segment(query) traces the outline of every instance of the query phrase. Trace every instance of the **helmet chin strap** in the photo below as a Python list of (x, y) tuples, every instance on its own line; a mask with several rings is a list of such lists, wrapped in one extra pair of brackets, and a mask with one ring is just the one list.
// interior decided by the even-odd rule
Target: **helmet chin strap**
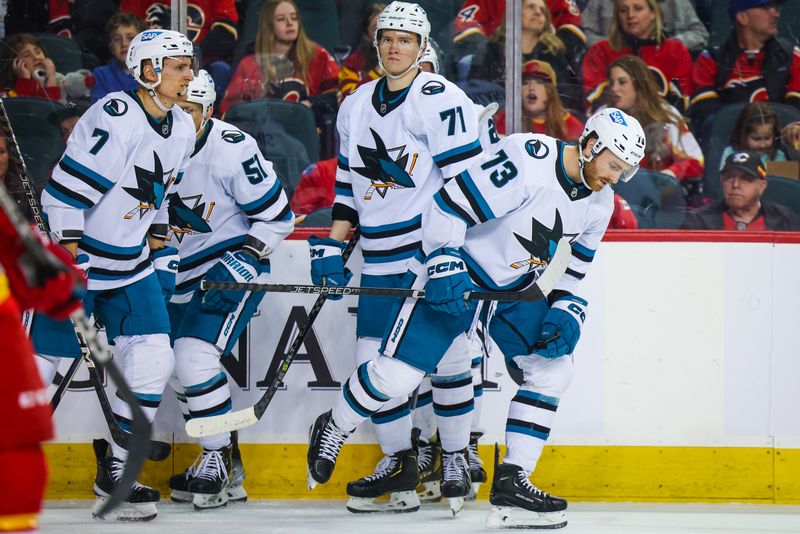
[(157, 73), (157, 80), (153, 83), (142, 83), (142, 84), (148, 92), (148, 93), (152, 98), (159, 109), (165, 113), (171, 110), (174, 105), (168, 108), (161, 102), (156, 92), (155, 93), (155, 89), (161, 82), (161, 74), (160, 69)]
[(424, 48), (420, 48), (420, 50), (414, 62), (402, 73), (398, 75), (393, 75), (389, 73), (387, 69), (383, 66), (381, 55), (376, 41), (372, 44), (376, 47), (378, 63), (380, 67), (384, 72), (387, 78), (395, 80), (403, 77), (407, 74), (413, 69), (418, 67), (421, 59), (424, 54)]
[(586, 158), (583, 152), (583, 147), (579, 141), (577, 146), (579, 159), (578, 163), (579, 167), (579, 175), (581, 180), (583, 184), (588, 186), (585, 177), (584, 173), (586, 164), (592, 161), (594, 157), (594, 152), (592, 151), (590, 157)]

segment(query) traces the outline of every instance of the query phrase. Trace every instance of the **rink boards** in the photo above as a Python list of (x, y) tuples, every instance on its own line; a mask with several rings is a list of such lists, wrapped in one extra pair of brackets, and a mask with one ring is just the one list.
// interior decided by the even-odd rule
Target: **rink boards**
[[(560, 407), (550, 440), (534, 479), (544, 489), (578, 500), (654, 500), (800, 502), (800, 387), (800, 330), (796, 305), (800, 292), (800, 238), (786, 234), (751, 234), (752, 242), (685, 241), (686, 234), (654, 234), (633, 238), (615, 233), (601, 246), (583, 286), (591, 307), (575, 356), (575, 378)], [(360, 429), (346, 446), (332, 482), (309, 493), (305, 487), (305, 443), (308, 426), (316, 415), (329, 409), (342, 382), (352, 373), (355, 298), (326, 303), (310, 336), (261, 422), (241, 432), (249, 493), (254, 498), (341, 498), (346, 482), (371, 470), (380, 455), (369, 428)], [(235, 409), (252, 403), (262, 394), (268, 367), (283, 356), (315, 298), (307, 296), (268, 294), (229, 367)], [(69, 392), (56, 413), (58, 441), (47, 446), (52, 470), (48, 498), (89, 498), (94, 468), (90, 439), (102, 435), (105, 426), (94, 395), (87, 387), (83, 369), (76, 384), (84, 390)], [(481, 454), (490, 465), (495, 440), (502, 442), (508, 401), (516, 389), (501, 356), (493, 353), (485, 365), (482, 423), (485, 433)], [(176, 442), (175, 455), (161, 464), (149, 463), (142, 481), (165, 488), (167, 478), (192, 462), (197, 450), (186, 437), (173, 395), (167, 393), (155, 425), (157, 438)], [(287, 241), (273, 254), (274, 281), (308, 283), (308, 251), (304, 241)]]

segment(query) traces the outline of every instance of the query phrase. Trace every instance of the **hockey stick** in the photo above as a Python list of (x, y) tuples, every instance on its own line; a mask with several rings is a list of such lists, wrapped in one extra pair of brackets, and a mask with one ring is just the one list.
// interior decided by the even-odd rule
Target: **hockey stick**
[[(419, 289), (374, 288), (341, 286), (320, 286), (314, 285), (211, 282), (201, 281), (201, 289), (212, 289), (275, 292), (328, 295), (380, 296), (413, 298), (420, 299), (425, 297), (425, 290)], [(559, 241), (557, 249), (547, 268), (534, 285), (522, 291), (512, 292), (472, 291), (465, 292), (463, 296), (464, 300), (525, 301), (539, 301), (544, 299), (565, 272), (571, 256), (571, 248), (567, 238), (563, 238)]]
[[(254, 424), (262, 417), (288, 370), (293, 360), (303, 343), (322, 307), (327, 297), (325, 294), (320, 294), (308, 314), (307, 321), (299, 331), (290, 348), (278, 367), (271, 383), (260, 399), (253, 406), (237, 411), (215, 416), (189, 419), (185, 425), (188, 436), (199, 437), (214, 435), (240, 429)], [(355, 247), (360, 235), (357, 229), (342, 253), (342, 262), (346, 263)]]
[[(131, 491), (146, 459), (151, 428), (151, 424), (144, 413), (137, 399), (127, 384), (121, 372), (111, 358), (107, 348), (101, 344), (83, 309), (79, 309), (70, 316), (77, 337), (97, 361), (108, 363), (107, 369), (110, 377), (117, 387), (118, 395), (130, 405), (132, 417), (132, 433), (129, 443), (131, 451), (119, 480), (111, 495), (96, 512), (96, 517), (103, 517), (125, 500)], [(62, 265), (46, 250), (9, 194), (4, 185), (0, 183), (0, 207), (6, 214), (13, 225), (26, 249), (43, 265), (51, 266), (54, 270), (63, 269)], [(38, 200), (29, 181), (27, 168), (19, 149), (3, 100), (0, 98), (0, 130), (5, 137), (10, 159), (18, 165), (20, 178), (25, 189), (25, 194), (36, 223), (42, 231), (48, 230), (42, 218)]]
[(62, 378), (50, 402), (52, 412), (55, 412), (62, 398), (72, 381), (79, 368), (83, 358), (76, 357)]

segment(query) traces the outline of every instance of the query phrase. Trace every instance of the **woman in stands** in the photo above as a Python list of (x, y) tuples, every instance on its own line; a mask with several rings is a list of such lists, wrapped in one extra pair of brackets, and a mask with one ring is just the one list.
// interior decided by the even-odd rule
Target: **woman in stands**
[(258, 31), (255, 44), (255, 53), (243, 58), (232, 78), (220, 107), (223, 114), (235, 103), (266, 97), (294, 101), (309, 104), (308, 97), (337, 90), (339, 69), (331, 55), (319, 45), (308, 39), (303, 30), (299, 11), (293, 0), (267, 0), (260, 11)]
[(641, 58), (634, 56), (626, 56), (617, 59), (611, 63), (607, 71), (608, 83), (608, 104), (623, 110), (638, 119), (648, 136), (646, 156), (639, 166), (673, 176), (679, 180), (698, 179), (702, 177), (704, 169), (704, 161), (703, 154), (698, 143), (678, 111), (664, 100), (658, 91), (652, 72)]
[(45, 53), (38, 40), (32, 34), (20, 33), (9, 37), (3, 41), (3, 46), (0, 50), (0, 97), (32, 96), (46, 98), (52, 100), (61, 100), (62, 94), (61, 88), (56, 78), (56, 71), (54, 63)]
[(746, 105), (739, 114), (731, 134), (730, 143), (724, 150), (718, 168), (723, 168), (726, 158), (732, 153), (745, 150), (749, 150), (759, 154), (764, 165), (771, 161), (785, 161), (789, 160), (787, 153), (780, 141), (781, 135), (778, 116), (774, 109), (766, 102), (754, 102)]
[(596, 109), (602, 102), (601, 98), (608, 85), (607, 73), (610, 64), (618, 58), (631, 55), (640, 57), (655, 74), (658, 85), (658, 92), (682, 112), (686, 107), (686, 96), (690, 94), (691, 86), (692, 59), (686, 46), (676, 39), (667, 37), (663, 29), (662, 14), (656, 0), (615, 0), (614, 4), (615, 14), (608, 39), (601, 40), (590, 47), (583, 59), (583, 81), (584, 95), (590, 109)]
[(344, 61), (338, 75), (339, 93), (340, 101), (353, 92), (356, 88), (364, 83), (377, 79), (384, 74), (378, 63), (377, 53), (373, 45), (378, 17), (385, 8), (387, 4), (380, 3), (369, 6), (366, 10), (363, 23), (363, 33), (359, 47), (350, 54)]

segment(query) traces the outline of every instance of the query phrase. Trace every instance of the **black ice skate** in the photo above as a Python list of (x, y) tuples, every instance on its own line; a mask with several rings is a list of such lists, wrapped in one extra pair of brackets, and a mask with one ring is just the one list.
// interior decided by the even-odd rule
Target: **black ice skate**
[(171, 476), (169, 480), (168, 485), (171, 491), (170, 498), (173, 502), (184, 504), (190, 503), (194, 500), (189, 488), (189, 484), (193, 477), (196, 468), (203, 456), (199, 454), (193, 465), (187, 468), (184, 472)]
[(435, 436), (431, 441), (419, 440), (418, 445), (418, 466), (420, 478), (420, 483), (422, 487), (418, 492), (420, 502), (439, 502), (441, 499), (441, 493), (440, 488), (442, 473), (442, 456), (441, 445)]
[(529, 481), (528, 475), (521, 467), (511, 464), (496, 465), (490, 496), (490, 501), (492, 508), (486, 520), (487, 526), (491, 528), (516, 528), (549, 529), (563, 528), (567, 525), (566, 512), (567, 504), (565, 500), (553, 496), (539, 489)]
[(247, 492), (243, 487), (243, 483), (245, 479), (245, 472), (239, 447), (238, 440), (238, 430), (231, 432), (231, 453), (232, 467), (231, 471), (230, 484), (227, 489), (229, 502), (245, 502), (247, 499)]
[(308, 471), (308, 486), (311, 490), (319, 483), (326, 483), (330, 478), (334, 470), (337, 458), (342, 446), (351, 433), (340, 430), (332, 421), (332, 412), (329, 411), (320, 415), (310, 429), (309, 445), (307, 457)]
[(460, 451), (450, 452), (444, 451), (442, 460), (443, 466), (443, 474), (441, 488), (441, 493), (443, 497), (447, 498), (453, 515), (458, 514), (463, 507), (465, 497), (469, 494), (471, 485), (469, 466), (466, 449)]
[(231, 460), (231, 445), (215, 450), (203, 449), (202, 458), (189, 485), (189, 492), (193, 494), (194, 509), (199, 510), (222, 507), (227, 504), (228, 500), (227, 488), (230, 482)]
[[(105, 501), (112, 494), (124, 468), (124, 461), (111, 456), (109, 443), (103, 439), (93, 440), (93, 447), (96, 459), (97, 471), (93, 490), (96, 496), (96, 501), (92, 511), (93, 517), (98, 518), (96, 513), (102, 506)], [(158, 491), (136, 482), (133, 487), (126, 501), (107, 516), (120, 521), (148, 521), (154, 519), (157, 514), (156, 503), (161, 499)]]
[(465, 500), (471, 501), (475, 500), (480, 487), (484, 483), (488, 480), (487, 473), (483, 467), (483, 463), (478, 454), (478, 441), (483, 434), (482, 432), (471, 432), (468, 450), (468, 457), (470, 477), (472, 483), (470, 493)]
[[(419, 510), (420, 504), (416, 489), (420, 482), (416, 451), (412, 448), (394, 454), (385, 456), (378, 464), (375, 473), (347, 484), (347, 493), (350, 497), (347, 504), (347, 509), (354, 513), (387, 512), (413, 512)], [(388, 501), (376, 499), (389, 495)]]

